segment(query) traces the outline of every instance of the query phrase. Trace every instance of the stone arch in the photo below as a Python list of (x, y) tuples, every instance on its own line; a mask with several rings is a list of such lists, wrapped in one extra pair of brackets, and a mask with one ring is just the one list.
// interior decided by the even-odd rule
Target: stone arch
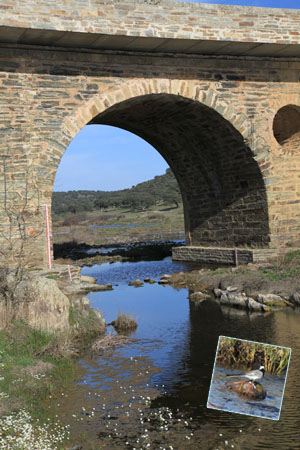
[(72, 116), (65, 119), (62, 130), (65, 141), (70, 141), (84, 125), (94, 123), (111, 125), (125, 129), (141, 137), (151, 144), (166, 160), (175, 174), (181, 190), (184, 204), (186, 239), (189, 245), (212, 245), (233, 246), (246, 245), (267, 246), (269, 242), (269, 227), (267, 201), (264, 183), (260, 169), (254, 158), (251, 149), (246, 145), (242, 131), (247, 135), (247, 125), (245, 117), (236, 115), (232, 106), (221, 105), (213, 91), (202, 92), (191, 82), (177, 82), (168, 80), (130, 82), (113, 87), (92, 99)]
[(235, 110), (230, 102), (228, 104), (218, 98), (217, 91), (211, 87), (205, 91), (202, 86), (192, 81), (184, 80), (171, 80), (167, 79), (155, 80), (144, 79), (142, 80), (132, 80), (115, 84), (102, 92), (88, 100), (85, 104), (80, 106), (75, 112), (65, 118), (62, 125), (62, 132), (67, 135), (71, 141), (79, 131), (96, 116), (108, 108), (116, 104), (134, 97), (153, 94), (170, 94), (177, 95), (195, 100), (209, 107), (213, 108), (237, 129), (246, 140), (249, 137), (250, 125), (246, 116), (241, 112)]

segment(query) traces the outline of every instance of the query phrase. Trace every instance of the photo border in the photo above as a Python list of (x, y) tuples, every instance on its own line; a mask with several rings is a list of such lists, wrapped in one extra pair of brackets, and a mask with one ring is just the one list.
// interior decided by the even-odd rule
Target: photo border
[[(283, 346), (255, 341), (233, 337), (221, 335), (219, 335), (215, 356), (214, 364), (211, 376), (211, 379), (206, 406), (209, 409), (213, 409), (213, 410), (226, 412), (255, 417), (263, 419), (267, 419), (276, 421), (280, 420), (282, 405), (286, 385), (288, 373), (291, 357), (292, 352), (292, 348), (290, 347)], [(279, 414), (277, 419), (269, 417), (264, 417), (257, 415), (244, 413), (242, 412), (220, 409), (209, 406), (208, 405), (212, 384), (213, 379), (213, 375), (215, 370), (217, 356), (217, 352), (219, 344), (221, 338), (226, 338), (233, 339), (241, 341), (250, 342), (259, 344), (268, 345), (274, 347), (289, 349), (290, 351), (284, 384), (282, 394)]]

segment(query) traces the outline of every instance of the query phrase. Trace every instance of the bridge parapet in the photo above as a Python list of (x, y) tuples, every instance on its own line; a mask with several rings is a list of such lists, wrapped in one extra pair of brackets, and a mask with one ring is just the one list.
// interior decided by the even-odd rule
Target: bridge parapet
[(259, 56), (300, 56), (300, 10), (295, 10), (191, 3), (163, 0), (103, 0), (92, 0), (87, 3), (80, 0), (66, 0), (55, 5), (52, 0), (26, 1), (16, 0), (3, 0), (0, 6), (0, 41), (8, 43), (65, 46), (76, 46), (94, 49), (103, 49), (135, 51), (168, 52), (176, 52), (197, 54), (221, 54)]

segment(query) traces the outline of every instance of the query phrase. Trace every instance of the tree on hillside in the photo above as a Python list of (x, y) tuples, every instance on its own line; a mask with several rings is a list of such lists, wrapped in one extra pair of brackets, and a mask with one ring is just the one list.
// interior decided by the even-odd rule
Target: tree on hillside
[(181, 202), (181, 194), (176, 180), (170, 168), (168, 168), (165, 174), (157, 176), (153, 179), (145, 182), (140, 183), (130, 189), (126, 189), (115, 191), (80, 191), (58, 192), (53, 193), (52, 211), (56, 214), (60, 214), (64, 212), (70, 212), (75, 213), (83, 211), (91, 211), (96, 209), (119, 208), (131, 208), (137, 210), (144, 210), (149, 208), (154, 205), (162, 204), (178, 206)]

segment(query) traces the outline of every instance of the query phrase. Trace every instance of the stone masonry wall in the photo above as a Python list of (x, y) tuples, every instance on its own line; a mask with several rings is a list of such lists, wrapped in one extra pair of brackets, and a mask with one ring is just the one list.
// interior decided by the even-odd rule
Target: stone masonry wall
[(232, 265), (236, 266), (241, 265), (245, 265), (249, 263), (264, 263), (279, 256), (279, 252), (275, 249), (236, 249), (205, 247), (174, 247), (172, 250), (172, 259), (179, 261), (189, 261), (200, 262), (205, 264), (228, 265)]
[(300, 10), (291, 10), (237, 6), (188, 3), (162, 0), (92, 0), (88, 1), (76, 0), (61, 0), (57, 3), (50, 0), (38, 0), (33, 2), (24, 0), (2, 0), (0, 7), (0, 25), (15, 27), (42, 29), (130, 36), (158, 37), (248, 42), (262, 42), (280, 44), (294, 44), (300, 42), (300, 32), (299, 28)]
[[(26, 210), (27, 254), (32, 263), (41, 264), (45, 261), (45, 231), (42, 205), (46, 203), (51, 208), (52, 187), (59, 162), (68, 145), (80, 129), (88, 123), (106, 123), (123, 126), (148, 140), (165, 158), (173, 170), (181, 188), (184, 202), (187, 242), (192, 245), (220, 245), (224, 246), (253, 245), (274, 248), (299, 239), (300, 200), (299, 196), (300, 164), (299, 146), (288, 147), (289, 136), (280, 144), (273, 135), (273, 120), (279, 109), (287, 105), (300, 106), (300, 62), (296, 59), (217, 57), (176, 57), (169, 55), (94, 53), (66, 50), (1, 47), (0, 55), (0, 155), (6, 157), (6, 190), (10, 197), (12, 209), (21, 208), (26, 196), (26, 170), (30, 167), (30, 193)], [(5, 198), (5, 187), (3, 181), (3, 163), (0, 167), (0, 237), (2, 249), (8, 232), (9, 219), (3, 208)], [(18, 243), (18, 228), (13, 236)], [(101, 173), (98, 184), (101, 190)]]

